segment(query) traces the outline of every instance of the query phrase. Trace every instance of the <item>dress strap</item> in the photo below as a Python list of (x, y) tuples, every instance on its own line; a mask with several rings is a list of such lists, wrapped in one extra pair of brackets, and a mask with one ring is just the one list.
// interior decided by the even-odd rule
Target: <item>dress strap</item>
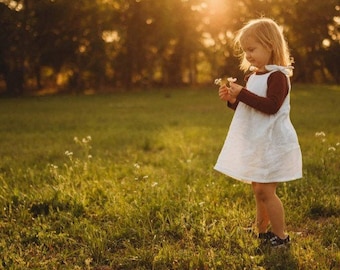
[(265, 67), (267, 71), (280, 71), (286, 75), (289, 76), (292, 74), (292, 70), (295, 68), (292, 66), (287, 66), (271, 65), (266, 65)]

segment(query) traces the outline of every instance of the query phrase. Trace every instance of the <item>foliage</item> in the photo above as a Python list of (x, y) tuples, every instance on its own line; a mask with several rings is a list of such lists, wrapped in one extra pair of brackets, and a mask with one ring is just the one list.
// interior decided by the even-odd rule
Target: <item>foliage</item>
[(227, 73), (238, 74), (238, 60), (233, 56), (232, 41), (233, 33), (243, 25), (247, 20), (261, 16), (271, 17), (283, 25), (296, 61), (296, 79), (301, 82), (339, 82), (339, 14), (338, 0), (322, 1), (245, 0), (239, 1), (205, 0), (123, 0), (84, 0), (78, 1), (56, 0), (0, 0), (0, 26), (2, 30), (0, 34), (0, 76), (1, 88), (6, 88), (8, 94), (19, 95), (28, 90), (40, 90), (44, 89), (45, 93), (54, 89), (68, 91), (99, 91), (108, 88), (130, 88), (135, 87), (146, 88), (156, 85), (171, 86), (204, 84)]
[(3, 269), (338, 269), (340, 265), (339, 236), (340, 215), (339, 186), (339, 140), (339, 106), (340, 90), (338, 86), (319, 86), (295, 85), (292, 94), (292, 120), (298, 132), (304, 160), (304, 179), (281, 185), (279, 192), (286, 209), (287, 229), (293, 241), (290, 249), (259, 252), (256, 237), (243, 228), (251, 228), (254, 220), (254, 200), (249, 186), (227, 178), (212, 169), (224, 139), (232, 114), (218, 99), (216, 91), (211, 89), (173, 90), (157, 90), (146, 92), (116, 93), (112, 95), (36, 97), (12, 99), (0, 99), (0, 255), (0, 264)]

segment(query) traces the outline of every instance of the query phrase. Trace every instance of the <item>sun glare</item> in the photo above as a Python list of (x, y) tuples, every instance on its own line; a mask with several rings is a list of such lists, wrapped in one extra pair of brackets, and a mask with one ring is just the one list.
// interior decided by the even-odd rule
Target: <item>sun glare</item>
[(119, 33), (116, 31), (103, 31), (102, 36), (102, 38), (105, 42), (110, 43), (115, 42), (119, 42), (120, 38)]
[(217, 11), (223, 9), (224, 5), (225, 7), (226, 1), (224, 0), (207, 0), (205, 1), (208, 5), (213, 11)]
[(19, 2), (11, 0), (0, 0), (0, 3), (4, 3), (5, 4), (11, 9), (17, 11), (21, 11), (23, 8), (23, 4)]

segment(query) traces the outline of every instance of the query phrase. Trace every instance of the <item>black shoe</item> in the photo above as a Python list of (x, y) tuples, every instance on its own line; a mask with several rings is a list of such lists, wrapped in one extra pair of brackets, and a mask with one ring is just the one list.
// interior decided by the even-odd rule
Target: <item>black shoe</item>
[(272, 234), (269, 240), (271, 247), (277, 248), (284, 247), (288, 247), (290, 243), (290, 239), (289, 234), (286, 238), (282, 239), (276, 235), (272, 233), (270, 234)]
[(259, 233), (258, 238), (263, 244), (265, 244), (269, 243), (270, 239), (275, 236), (275, 234), (269, 231), (264, 233)]

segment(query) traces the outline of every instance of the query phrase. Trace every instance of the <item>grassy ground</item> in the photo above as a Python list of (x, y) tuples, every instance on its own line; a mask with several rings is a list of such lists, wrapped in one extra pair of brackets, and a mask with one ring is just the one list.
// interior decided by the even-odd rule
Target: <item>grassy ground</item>
[(92, 96), (33, 97), (14, 99), (0, 99), (0, 268), (7, 269), (340, 269), (339, 237), (340, 219), (340, 158), (340, 86), (295, 85), (292, 94), (292, 120), (298, 133), (304, 159), (304, 179), (281, 185), (279, 192), (286, 209), (287, 229), (293, 241), (289, 250), (273, 250), (258, 254), (256, 237), (243, 229), (253, 225), (254, 219), (254, 200), (249, 186), (225, 177), (212, 169), (223, 143), (232, 114), (218, 99), (216, 89), (151, 91)]

